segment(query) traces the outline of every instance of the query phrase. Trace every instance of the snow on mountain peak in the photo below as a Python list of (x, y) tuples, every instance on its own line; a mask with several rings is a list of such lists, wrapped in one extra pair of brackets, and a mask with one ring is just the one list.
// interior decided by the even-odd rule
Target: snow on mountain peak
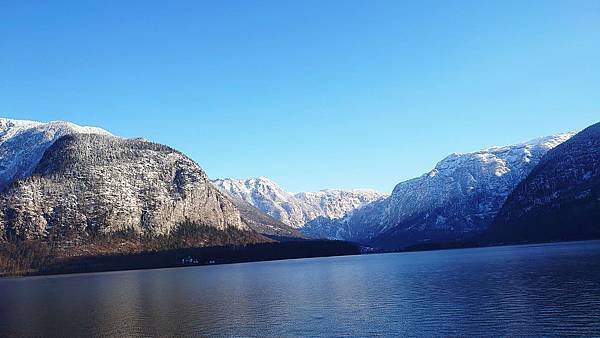
[(113, 135), (102, 128), (90, 126), (80, 126), (71, 122), (65, 121), (58, 121), (42, 122), (27, 120), (21, 120), (5, 118), (0, 117), (0, 139), (5, 140), (13, 136), (28, 130), (35, 129), (46, 132), (63, 132), (64, 134), (73, 133), (99, 134), (104, 135)]
[(517, 144), (505, 146), (496, 146), (469, 153), (453, 153), (449, 155), (436, 164), (435, 168), (425, 175), (429, 177), (434, 177), (440, 175), (451, 175), (455, 170), (460, 169), (477, 167), (476, 174), (486, 175), (490, 174), (497, 177), (503, 176), (511, 172), (514, 168), (531, 162), (533, 157), (539, 160), (539, 157), (549, 150), (573, 136), (575, 132), (569, 132), (540, 138)]
[(110, 133), (103, 129), (95, 127), (81, 126), (69, 122), (63, 121), (39, 122), (35, 121), (0, 118), (0, 190), (14, 180), (30, 175), (46, 150), (58, 139), (63, 136), (76, 133), (110, 135)]
[[(458, 237), (462, 234), (471, 234), (485, 228), (512, 190), (535, 166), (547, 151), (570, 138), (575, 133), (564, 133), (513, 145), (492, 147), (470, 153), (453, 153), (438, 162), (432, 170), (418, 177), (397, 184), (390, 196), (364, 205), (338, 219), (309, 222), (303, 231), (311, 236), (361, 241), (380, 236), (379, 240), (408, 241), (412, 238), (428, 238), (432, 235), (443, 233)], [(414, 237), (418, 231), (424, 235)]]
[[(454, 153), (441, 160), (432, 171), (417, 178), (400, 183), (395, 187), (391, 198), (395, 199), (394, 207), (398, 213), (393, 217), (395, 222), (399, 221), (405, 216), (412, 215), (417, 211), (428, 207), (441, 206), (447, 201), (460, 195), (465, 196), (471, 192), (480, 191), (490, 191), (497, 195), (505, 197), (519, 181), (523, 179), (548, 150), (570, 138), (575, 133), (564, 133), (507, 146), (498, 146), (468, 153)], [(481, 201), (484, 205), (487, 201)]]
[(314, 192), (304, 192), (293, 194), (284, 190), (273, 181), (265, 177), (243, 179), (219, 179), (212, 181), (215, 185), (233, 197), (246, 201), (271, 216), (293, 227), (298, 228), (317, 217), (336, 218), (342, 217), (355, 208), (385, 196), (381, 193), (371, 189), (355, 189), (351, 190), (327, 189)]

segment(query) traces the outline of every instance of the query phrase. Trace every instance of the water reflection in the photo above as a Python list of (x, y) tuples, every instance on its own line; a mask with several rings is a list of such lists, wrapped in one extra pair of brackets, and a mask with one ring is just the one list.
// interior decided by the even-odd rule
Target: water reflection
[(19, 336), (54, 335), (102, 335), (125, 336), (188, 335), (192, 334), (261, 336), (370, 335), (555, 335), (567, 334), (588, 335), (600, 334), (600, 241), (558, 244), (311, 259), (200, 267), (0, 280), (0, 333)]

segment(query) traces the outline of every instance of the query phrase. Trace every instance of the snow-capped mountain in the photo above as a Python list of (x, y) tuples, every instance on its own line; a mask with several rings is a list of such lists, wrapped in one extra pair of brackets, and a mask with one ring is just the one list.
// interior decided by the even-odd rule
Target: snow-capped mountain
[(333, 219), (343, 217), (349, 212), (363, 205), (384, 197), (383, 193), (368, 189), (358, 189), (348, 190), (328, 189), (315, 192), (305, 192), (294, 194), (287, 192), (270, 179), (263, 177), (244, 179), (219, 179), (212, 181), (216, 186), (233, 197), (244, 201), (256, 207), (271, 216), (293, 227), (301, 229), (306, 223), (318, 218)]
[(330, 189), (326, 189), (315, 192), (303, 192), (295, 194), (294, 197), (313, 209), (309, 215), (308, 220), (313, 220), (315, 215), (318, 217), (324, 217), (329, 219), (333, 219), (342, 217), (353, 210), (361, 206), (384, 197), (387, 195), (372, 189), (354, 189), (348, 190)]
[(25, 177), (30, 175), (46, 150), (58, 139), (63, 136), (76, 133), (91, 134), (110, 135), (110, 133), (100, 128), (80, 126), (69, 122), (61, 121), (56, 121), (45, 123), (33, 121), (0, 118), (0, 190), (11, 182), (16, 179)]
[(362, 207), (343, 218), (315, 226), (329, 237), (358, 241), (368, 241), (372, 237), (374, 245), (395, 247), (429, 241), (464, 239), (481, 233), (488, 225), (515, 186), (529, 174), (545, 153), (571, 137), (574, 133), (564, 133), (509, 146), (494, 147), (470, 153), (455, 153), (445, 158), (436, 165), (434, 169), (419, 177), (398, 184), (389, 197)]
[(340, 218), (334, 218), (318, 217), (306, 223), (301, 229), (303, 233), (312, 238), (319, 238), (354, 241), (359, 242), (373, 237), (379, 234), (379, 224), (382, 222), (378, 219), (389, 203), (389, 197), (382, 197), (371, 202), (361, 205)]

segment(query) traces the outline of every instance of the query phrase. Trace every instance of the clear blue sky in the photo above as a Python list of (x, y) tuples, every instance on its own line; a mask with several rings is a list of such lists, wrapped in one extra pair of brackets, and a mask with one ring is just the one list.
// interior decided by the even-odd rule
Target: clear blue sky
[(390, 192), (396, 183), (428, 171), (446, 154), (517, 142), (562, 131), (580, 129), (600, 120), (600, 1), (354, 1), (81, 1), (14, 1), (0, 1), (0, 113), (5, 117), (40, 120), (70, 120), (79, 124), (100, 126), (124, 137), (140, 136), (178, 148), (196, 160), (213, 177), (269, 176), (291, 192), (329, 188), (371, 187)]

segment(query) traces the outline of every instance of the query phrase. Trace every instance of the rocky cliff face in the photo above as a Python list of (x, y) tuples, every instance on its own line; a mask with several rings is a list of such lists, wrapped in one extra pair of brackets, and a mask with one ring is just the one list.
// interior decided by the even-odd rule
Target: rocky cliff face
[(384, 197), (385, 195), (377, 191), (366, 189), (342, 190), (330, 189), (313, 192), (305, 192), (293, 194), (287, 192), (274, 182), (264, 177), (258, 177), (245, 180), (233, 179), (219, 179), (212, 182), (233, 198), (250, 204), (273, 217), (311, 237), (320, 237), (311, 229), (315, 227), (307, 228), (306, 225), (315, 220), (330, 220), (343, 217), (350, 212), (360, 206)]
[(168, 147), (138, 139), (124, 139), (108, 135), (92, 134), (71, 134), (58, 139), (48, 148), (30, 176), (16, 181), (7, 187), (0, 197), (0, 228), (3, 233), (15, 235), (21, 238), (44, 238), (50, 236), (109, 234), (120, 232), (131, 232), (153, 236), (168, 234), (184, 222), (196, 223), (220, 229), (231, 228), (250, 231), (248, 225), (243, 222), (237, 209), (231, 200), (212, 186), (205, 173), (191, 159)]
[(514, 242), (600, 238), (600, 122), (587, 128), (547, 153), (529, 175), (514, 189), (499, 212), (488, 234), (490, 240)]

